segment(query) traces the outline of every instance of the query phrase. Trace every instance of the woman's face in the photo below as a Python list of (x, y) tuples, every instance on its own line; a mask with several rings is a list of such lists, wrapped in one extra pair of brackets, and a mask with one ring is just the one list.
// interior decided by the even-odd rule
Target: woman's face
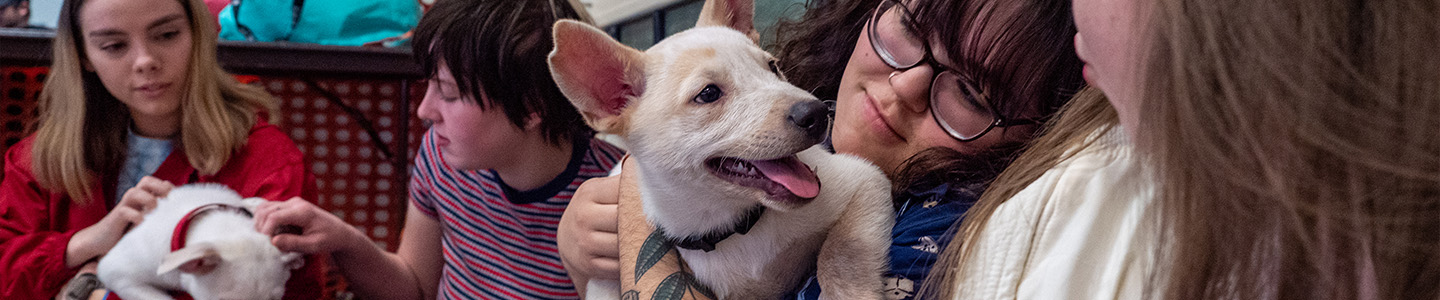
[[(856, 155), (873, 162), (888, 174), (895, 175), (906, 159), (928, 148), (945, 147), (964, 153), (975, 153), (1003, 142), (1025, 139), (1033, 132), (1035, 126), (996, 127), (974, 140), (963, 142), (951, 137), (931, 115), (930, 90), (937, 71), (934, 67), (923, 63), (911, 68), (900, 71), (884, 62), (875, 51), (867, 33), (871, 26), (867, 24), (860, 35), (844, 71), (838, 92), (832, 141), (837, 152)], [(948, 66), (954, 66), (942, 44), (929, 42), (935, 62)], [(882, 18), (877, 22), (884, 22), (895, 18)]]
[(1138, 0), (1074, 0), (1073, 5), (1074, 17), (1078, 32), (1074, 39), (1078, 56), (1085, 62), (1084, 75), (1087, 82), (1103, 92), (1119, 113), (1121, 124), (1129, 130), (1137, 129), (1140, 86), (1139, 76), (1142, 51), (1140, 42), (1141, 26), (1140, 14), (1142, 7), (1137, 6)]
[(165, 137), (175, 134), (180, 118), (179, 107), (187, 89), (188, 67), (192, 49), (192, 33), (187, 15), (180, 3), (174, 0), (89, 0), (82, 5), (78, 14), (78, 24), (82, 37), (85, 68), (96, 73), (106, 89), (128, 108), (139, 134), (154, 137)]

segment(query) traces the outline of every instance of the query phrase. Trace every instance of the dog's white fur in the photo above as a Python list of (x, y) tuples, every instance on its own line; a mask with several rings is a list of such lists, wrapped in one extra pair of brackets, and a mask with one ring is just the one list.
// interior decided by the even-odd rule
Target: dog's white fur
[[(816, 98), (788, 83), (768, 65), (774, 58), (754, 44), (750, 28), (751, 0), (709, 0), (702, 13), (700, 25), (662, 41), (643, 53), (620, 44), (597, 29), (582, 23), (561, 20), (555, 26), (556, 50), (550, 54), (550, 66), (557, 83), (595, 129), (622, 137), (641, 172), (642, 207), (647, 219), (672, 237), (695, 236), (728, 229), (758, 202), (768, 209), (749, 233), (732, 235), (711, 252), (680, 249), (681, 256), (700, 282), (712, 288), (721, 299), (774, 299), (800, 284), (815, 266), (825, 299), (880, 299), (892, 218), (888, 180), (876, 166), (853, 156), (832, 154), (813, 146), (817, 141), (786, 121), (791, 105)], [(758, 189), (736, 185), (710, 174), (704, 161), (715, 156), (763, 160), (797, 153), (800, 160), (814, 169), (821, 184), (819, 195), (807, 205), (775, 201)], [(612, 299), (618, 297), (617, 283), (593, 281), (587, 285), (587, 299)], [(691, 100), (709, 83), (722, 87), (725, 95), (718, 102), (701, 104)]]
[(259, 198), (242, 199), (236, 192), (219, 184), (192, 184), (175, 188), (164, 198), (158, 200), (155, 208), (145, 215), (144, 220), (133, 228), (99, 261), (97, 275), (107, 288), (122, 298), (135, 300), (172, 299), (165, 291), (185, 291), (195, 299), (235, 299), (280, 300), (291, 271), (304, 263), (300, 254), (282, 252), (270, 243), (270, 237), (254, 230), (254, 219), (232, 211), (212, 210), (191, 221), (188, 228), (185, 248), (170, 252), (172, 233), (183, 216), (200, 206), (219, 202), (252, 210), (266, 199)]

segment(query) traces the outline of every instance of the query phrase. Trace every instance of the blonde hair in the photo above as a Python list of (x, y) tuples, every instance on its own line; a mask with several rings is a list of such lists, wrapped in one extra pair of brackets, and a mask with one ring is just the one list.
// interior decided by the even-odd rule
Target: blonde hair
[(1168, 251), (1156, 278), (1161, 296), (1178, 299), (1440, 299), (1440, 60), (1433, 58), (1440, 40), (1440, 10), (1433, 0), (1360, 1), (1155, 1), (1145, 67), (1137, 148), (1156, 168), (1160, 185), (1157, 206)]
[(964, 213), (964, 217), (951, 241), (933, 267), (918, 295), (923, 295), (925, 299), (952, 299), (958, 294), (956, 283), (961, 282), (965, 274), (960, 273), (961, 267), (973, 254), (980, 234), (998, 207), (1059, 163), (1075, 154), (1077, 149), (1083, 149), (1093, 142), (1092, 136), (1102, 136), (1119, 122), (1116, 112), (1103, 95), (1097, 90), (1088, 87), (1083, 89), (1071, 100), (1059, 110), (1055, 118), (1043, 126), (1040, 136), (1031, 141), (1022, 154), (1001, 173), (971, 208)]
[[(94, 187), (101, 175), (120, 172), (125, 156), (130, 118), (125, 107), (104, 89), (96, 74), (82, 70), (83, 39), (76, 19), (84, 0), (67, 0), (63, 6), (52, 49), (53, 59), (49, 74), (39, 98), (39, 116), (31, 155), (35, 178), (43, 188), (62, 191), (77, 203), (87, 203), (94, 195)], [(188, 15), (192, 41), (185, 90), (180, 109), (182, 115), (177, 146), (187, 155), (189, 164), (203, 175), (212, 175), (220, 170), (233, 152), (243, 146), (256, 119), (256, 113), (276, 111), (277, 102), (262, 89), (241, 84), (220, 68), (216, 57), (217, 41), (215, 24), (201, 0), (178, 0)]]

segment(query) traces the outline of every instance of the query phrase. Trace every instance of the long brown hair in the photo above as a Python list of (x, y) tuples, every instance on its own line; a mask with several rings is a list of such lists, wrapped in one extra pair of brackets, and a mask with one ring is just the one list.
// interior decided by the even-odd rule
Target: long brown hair
[[(76, 203), (87, 203), (94, 195), (92, 189), (100, 178), (117, 173), (124, 163), (130, 117), (127, 108), (104, 88), (97, 74), (81, 69), (85, 54), (78, 13), (85, 0), (68, 0), (63, 4), (52, 49), (53, 62), (39, 98), (40, 115), (36, 127), (32, 154), (32, 166), (37, 181), (46, 189), (62, 191)], [(220, 68), (216, 55), (217, 48), (215, 23), (201, 0), (178, 0), (187, 14), (192, 38), (185, 95), (181, 103), (181, 120), (178, 145), (186, 154), (191, 165), (202, 174), (209, 175), (219, 171), (234, 151), (243, 146), (259, 112), (274, 112), (277, 102), (260, 88), (241, 84)]]
[(926, 299), (952, 299), (958, 294), (954, 284), (961, 281), (960, 266), (972, 256), (981, 232), (999, 206), (1039, 178), (1047, 171), (1062, 161), (1074, 155), (1077, 149), (1082, 149), (1094, 142), (1093, 136), (1102, 136), (1118, 124), (1118, 117), (1114, 109), (1100, 92), (1092, 88), (1085, 88), (1066, 104), (1052, 120), (1044, 126), (1042, 131), (1009, 166), (1003, 170), (979, 199), (965, 214), (950, 244), (933, 267), (920, 292)]
[(1155, 1), (1145, 67), (1136, 146), (1159, 173), (1158, 219), (1164, 222), (1168, 252), (1155, 282), (1164, 297), (1176, 299), (1437, 299), (1440, 295), (1440, 61), (1433, 56), (1440, 43), (1440, 9), (1434, 0), (1358, 1), (1193, 1)]

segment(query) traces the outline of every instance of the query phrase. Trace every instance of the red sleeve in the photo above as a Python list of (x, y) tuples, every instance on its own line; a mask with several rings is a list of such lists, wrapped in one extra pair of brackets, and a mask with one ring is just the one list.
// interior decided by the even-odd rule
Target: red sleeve
[(50, 213), (52, 199), (38, 188), (29, 169), (29, 150), (28, 141), (14, 146), (6, 153), (3, 179), (0, 183), (0, 299), (51, 299), (78, 270), (65, 267), (65, 250), (74, 230), (56, 230), (60, 220), (52, 220)]

